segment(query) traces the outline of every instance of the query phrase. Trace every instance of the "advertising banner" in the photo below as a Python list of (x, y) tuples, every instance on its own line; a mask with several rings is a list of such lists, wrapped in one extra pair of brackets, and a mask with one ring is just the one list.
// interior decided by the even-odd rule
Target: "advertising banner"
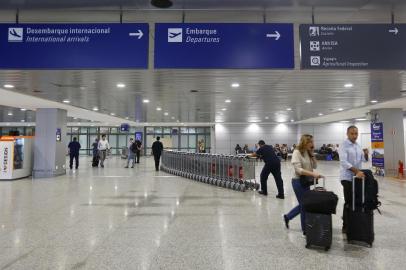
[(13, 158), (14, 142), (12, 141), (1, 141), (0, 144), (0, 179), (11, 179), (12, 175), (13, 165)]
[(383, 123), (372, 123), (371, 126), (371, 136), (372, 158), (372, 162), (373, 170), (374, 168), (376, 174), (384, 176), (384, 148)]

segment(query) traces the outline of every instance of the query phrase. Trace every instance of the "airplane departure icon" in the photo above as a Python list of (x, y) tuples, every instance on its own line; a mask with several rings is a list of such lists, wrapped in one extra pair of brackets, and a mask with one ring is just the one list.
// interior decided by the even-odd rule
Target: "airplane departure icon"
[(17, 33), (16, 30), (17, 29), (11, 29), (9, 33), (11, 35), (18, 38), (19, 38), (23, 37)]
[(169, 35), (170, 38), (174, 38), (182, 34), (182, 32), (176, 33), (174, 33), (170, 32)]

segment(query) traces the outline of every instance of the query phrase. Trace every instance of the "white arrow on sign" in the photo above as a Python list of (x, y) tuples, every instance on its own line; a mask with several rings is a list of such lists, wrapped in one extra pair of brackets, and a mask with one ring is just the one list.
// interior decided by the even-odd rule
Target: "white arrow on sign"
[(141, 30), (137, 30), (139, 31), (135, 33), (129, 33), (129, 36), (138, 36), (138, 39), (141, 39), (143, 35), (143, 32)]
[(390, 33), (394, 33), (396, 36), (398, 33), (399, 32), (397, 27), (393, 28), (395, 29), (390, 29), (389, 31)]
[(279, 40), (279, 39), (281, 36), (279, 32), (277, 31), (276, 30), (274, 34), (266, 34), (266, 37), (271, 38), (275, 38), (275, 40)]

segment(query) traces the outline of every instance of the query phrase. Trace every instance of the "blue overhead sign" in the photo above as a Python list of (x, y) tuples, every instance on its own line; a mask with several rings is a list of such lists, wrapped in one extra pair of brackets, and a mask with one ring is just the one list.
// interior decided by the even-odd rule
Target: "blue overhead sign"
[(0, 69), (91, 69), (108, 68), (112, 69), (133, 68), (148, 68), (149, 25), (145, 23), (130, 23), (126, 24), (0, 24)]
[(201, 68), (214, 69), (294, 69), (294, 49), (293, 24), (238, 23), (156, 23), (155, 28), (155, 68), (193, 68), (197, 69)]
[(350, 70), (355, 69), (406, 69), (406, 24), (340, 24), (312, 25), (304, 24), (299, 27), (300, 34), (301, 54), (301, 67), (304, 69), (346, 69)]

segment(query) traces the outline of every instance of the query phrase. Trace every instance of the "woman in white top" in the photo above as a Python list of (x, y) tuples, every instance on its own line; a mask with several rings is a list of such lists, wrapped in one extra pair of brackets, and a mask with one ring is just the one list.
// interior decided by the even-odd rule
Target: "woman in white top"
[(305, 134), (301, 137), (299, 145), (296, 148), (293, 153), (291, 162), (294, 168), (295, 172), (295, 176), (292, 180), (292, 185), (299, 204), (291, 210), (288, 214), (284, 215), (284, 219), (286, 227), (289, 228), (289, 221), (295, 217), (300, 214), (301, 216), (301, 227), (304, 235), (305, 233), (305, 213), (302, 207), (302, 201), (303, 195), (306, 191), (310, 190), (310, 184), (306, 184), (306, 181), (301, 181), (300, 179), (302, 176), (302, 180), (313, 180), (313, 178), (319, 178), (323, 177), (317, 172), (313, 170), (317, 168), (317, 162), (313, 154), (314, 144), (312, 135)]

